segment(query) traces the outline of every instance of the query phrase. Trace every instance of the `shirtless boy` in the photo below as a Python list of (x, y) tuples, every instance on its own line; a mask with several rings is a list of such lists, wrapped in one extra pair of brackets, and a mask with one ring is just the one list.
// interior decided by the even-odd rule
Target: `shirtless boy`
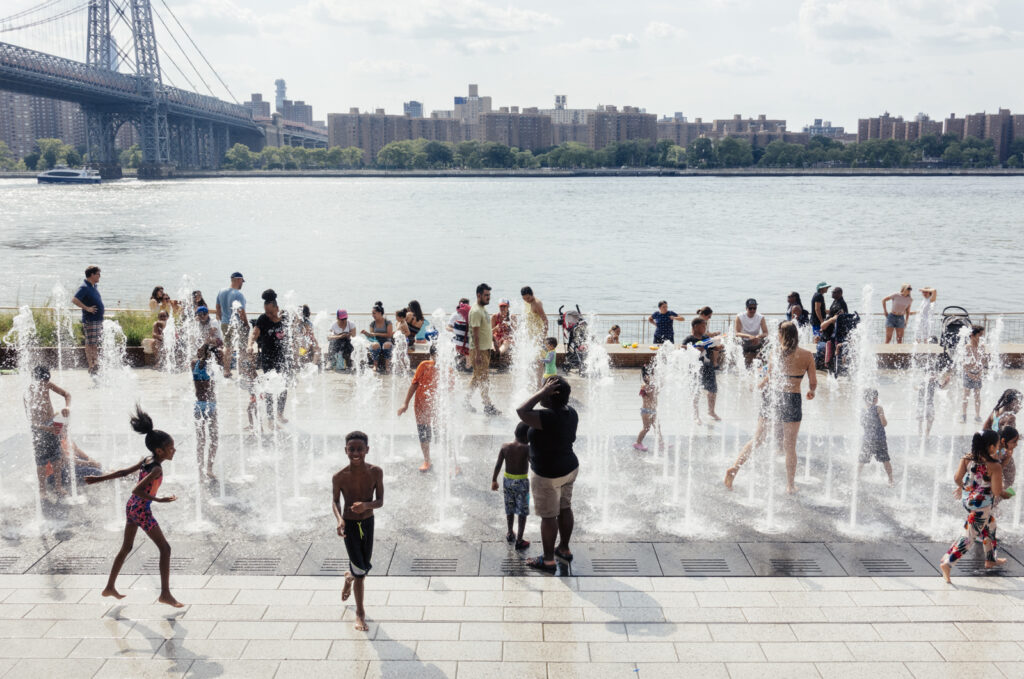
[(344, 540), (350, 563), (350, 570), (345, 576), (345, 582), (342, 592), (342, 601), (346, 601), (354, 590), (356, 606), (356, 631), (368, 631), (364, 607), (364, 578), (372, 567), (371, 563), (373, 544), (373, 510), (382, 507), (384, 493), (382, 468), (365, 463), (365, 457), (369, 450), (367, 435), (360, 431), (352, 431), (345, 437), (346, 453), (351, 463), (333, 476), (333, 494), (332, 509), (337, 521), (337, 532)]
[[(491, 490), (498, 491), (498, 475), (504, 463), (505, 468), (503, 484), (505, 509), (507, 520), (507, 542), (515, 545), (515, 550), (526, 550), (531, 544), (523, 539), (526, 520), (529, 513), (529, 446), (526, 438), (530, 427), (521, 421), (515, 429), (515, 440), (502, 446), (499, 453), (492, 477)], [(518, 514), (518, 531), (514, 536), (513, 531), (514, 519)]]
[(58, 428), (54, 424), (54, 411), (50, 397), (51, 391), (64, 398), (66, 406), (60, 411), (64, 417), (68, 417), (71, 399), (70, 393), (50, 382), (50, 370), (41, 364), (33, 368), (33, 381), (25, 394), (24, 401), (31, 428), (37, 474), (41, 496), (45, 495), (46, 469), (48, 463), (52, 465), (54, 476), (54, 487), (58, 497), (66, 494), (63, 485), (63, 458)]

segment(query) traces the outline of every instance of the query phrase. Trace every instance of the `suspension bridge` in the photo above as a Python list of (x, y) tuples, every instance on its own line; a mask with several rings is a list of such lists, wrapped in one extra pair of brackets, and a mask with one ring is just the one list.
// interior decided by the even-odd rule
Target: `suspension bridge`
[[(20, 43), (0, 41), (0, 89), (78, 103), (85, 116), (88, 159), (107, 179), (122, 175), (115, 147), (115, 135), (124, 124), (133, 125), (138, 134), (142, 155), (139, 176), (146, 179), (167, 176), (175, 169), (216, 169), (227, 150), (237, 141), (257, 150), (264, 145), (264, 129), (253, 120), (250, 110), (237, 100), (165, 0), (46, 0), (0, 19), (0, 38)], [(162, 40), (158, 42), (154, 17), (160, 25)], [(197, 92), (199, 82), (209, 94)], [(221, 90), (230, 100), (221, 99)]]

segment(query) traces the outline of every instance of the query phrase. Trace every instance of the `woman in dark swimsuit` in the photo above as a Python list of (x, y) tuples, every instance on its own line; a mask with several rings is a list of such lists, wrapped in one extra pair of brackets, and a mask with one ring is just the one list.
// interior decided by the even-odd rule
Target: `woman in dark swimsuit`
[(361, 332), (370, 342), (370, 351), (371, 361), (376, 365), (379, 372), (387, 372), (389, 365), (393, 345), (391, 340), (394, 332), (392, 323), (385, 318), (383, 303), (377, 300), (372, 309), (372, 320), (369, 329)]
[[(267, 289), (261, 294), (264, 301), (264, 313), (257, 320), (249, 336), (248, 349), (250, 354), (259, 353), (261, 366), (265, 375), (275, 373), (287, 381), (287, 373), (291, 365), (290, 358), (292, 354), (288, 347), (290, 337), (287, 325), (277, 302), (277, 293), (272, 289)], [(284, 413), (287, 397), (286, 387), (277, 397), (277, 418), (282, 423), (287, 423)], [(270, 424), (274, 426), (275, 417), (274, 410), (274, 394), (267, 392), (265, 396)]]
[(131, 419), (131, 426), (138, 433), (145, 435), (145, 444), (151, 455), (131, 467), (99, 476), (87, 476), (84, 481), (90, 485), (103, 481), (125, 477), (139, 470), (139, 480), (126, 505), (126, 521), (122, 546), (114, 560), (108, 581), (101, 595), (118, 599), (125, 597), (116, 590), (115, 582), (121, 568), (132, 550), (138, 529), (142, 529), (158, 548), (161, 591), (158, 601), (179, 608), (184, 607), (172, 595), (169, 588), (169, 566), (171, 549), (151, 511), (151, 502), (171, 502), (177, 499), (173, 495), (160, 497), (156, 495), (162, 480), (162, 462), (172, 460), (175, 454), (175, 445), (172, 437), (164, 431), (154, 429), (151, 417), (136, 406), (136, 413)]

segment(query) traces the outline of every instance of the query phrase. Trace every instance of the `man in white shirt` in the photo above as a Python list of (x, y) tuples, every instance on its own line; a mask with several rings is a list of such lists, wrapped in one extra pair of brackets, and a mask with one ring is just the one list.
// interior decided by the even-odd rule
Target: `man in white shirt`
[(742, 340), (744, 358), (746, 366), (750, 366), (754, 358), (761, 348), (768, 333), (766, 321), (763, 316), (757, 311), (758, 305), (756, 299), (751, 298), (746, 301), (746, 312), (736, 316), (734, 331), (736, 336)]

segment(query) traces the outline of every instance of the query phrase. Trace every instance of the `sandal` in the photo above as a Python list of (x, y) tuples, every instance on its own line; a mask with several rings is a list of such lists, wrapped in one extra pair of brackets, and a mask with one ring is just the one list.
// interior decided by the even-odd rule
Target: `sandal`
[(512, 532), (508, 532), (506, 536), (506, 542), (510, 544), (512, 544), (516, 542), (516, 540), (515, 536)]
[(541, 556), (529, 559), (525, 561), (526, 565), (530, 568), (551, 574), (555, 574), (557, 571), (557, 564), (549, 564), (545, 563), (543, 557)]
[(517, 540), (515, 543), (515, 550), (519, 551), (523, 551), (529, 548), (531, 543), (525, 540)]
[(554, 551), (555, 558), (566, 562), (567, 563), (571, 563), (573, 559), (573, 554), (569, 552), (565, 551), (560, 551), (557, 547)]

